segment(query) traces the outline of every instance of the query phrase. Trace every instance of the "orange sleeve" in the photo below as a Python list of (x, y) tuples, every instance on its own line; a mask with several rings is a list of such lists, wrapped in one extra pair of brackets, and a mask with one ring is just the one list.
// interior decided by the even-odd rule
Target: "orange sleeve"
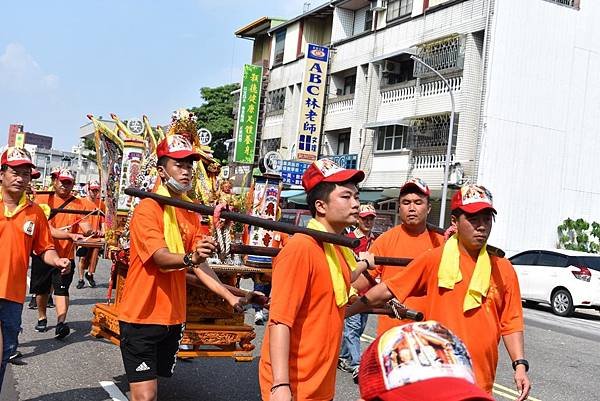
[(502, 259), (498, 262), (508, 264), (506, 271), (508, 272), (507, 276), (505, 292), (504, 293), (504, 307), (502, 310), (500, 318), (500, 333), (502, 336), (507, 335), (524, 330), (522, 303), (519, 285), (517, 276), (511, 263), (508, 260)]
[(143, 199), (135, 209), (130, 226), (131, 230), (130, 240), (135, 246), (139, 256), (144, 264), (149, 260), (156, 251), (162, 248), (168, 248), (164, 238), (163, 225), (163, 212), (161, 207), (154, 201), (150, 199)]
[(41, 255), (46, 251), (54, 248), (54, 243), (51, 234), (48, 221), (46, 218), (44, 213), (41, 208), (37, 205), (32, 205), (36, 210), (36, 226), (34, 236), (33, 246), (33, 250), (36, 255)]
[(389, 279), (384, 282), (388, 288), (400, 302), (404, 302), (408, 296), (421, 296), (426, 295), (428, 278), (431, 272), (431, 251), (428, 251), (423, 254), (412, 261), (406, 268), (401, 270)]
[[(384, 250), (388, 246), (385, 235), (381, 235), (373, 242), (369, 250), (369, 252), (377, 256), (381, 256), (383, 254)], [(380, 277), (383, 271), (384, 265), (378, 265), (373, 269), (367, 272), (374, 278)]]
[(304, 301), (304, 295), (309, 284), (310, 272), (312, 267), (310, 258), (306, 248), (308, 244), (306, 239), (300, 238), (300, 234), (296, 234), (285, 246), (274, 260), (273, 264), (272, 285), (270, 313), (271, 320), (285, 324), (289, 327), (293, 326), (297, 315)]

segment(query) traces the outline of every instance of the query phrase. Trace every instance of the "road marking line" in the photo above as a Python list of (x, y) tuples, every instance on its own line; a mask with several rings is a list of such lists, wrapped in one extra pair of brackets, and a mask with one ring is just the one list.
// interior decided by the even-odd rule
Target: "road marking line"
[(502, 397), (506, 398), (510, 400), (516, 400), (516, 396), (513, 395), (508, 393), (505, 393), (496, 389), (493, 389), (493, 393)]
[(100, 381), (99, 383), (109, 395), (111, 397), (112, 401), (128, 401), (128, 399), (112, 381)]
[[(494, 389), (494, 391), (499, 390), (497, 391), (502, 391), (507, 392), (513, 395), (518, 396), (519, 394), (516, 390), (503, 386), (497, 383), (494, 383), (494, 387), (496, 387), (496, 389)], [(538, 399), (531, 396), (528, 396), (528, 400), (531, 401), (542, 401)]]

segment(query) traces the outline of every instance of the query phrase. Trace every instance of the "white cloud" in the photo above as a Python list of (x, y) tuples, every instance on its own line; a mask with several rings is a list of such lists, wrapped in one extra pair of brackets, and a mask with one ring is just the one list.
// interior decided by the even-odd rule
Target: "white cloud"
[(17, 43), (11, 43), (6, 46), (3, 54), (0, 55), (0, 91), (5, 91), (16, 94), (34, 94), (44, 92), (53, 91), (58, 88), (60, 78), (56, 75), (46, 73), (21, 44)]

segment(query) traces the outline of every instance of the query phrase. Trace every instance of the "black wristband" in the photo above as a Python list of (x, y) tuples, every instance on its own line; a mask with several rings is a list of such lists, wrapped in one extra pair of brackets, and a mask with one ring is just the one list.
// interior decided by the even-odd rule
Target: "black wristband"
[(528, 372), (529, 368), (529, 362), (525, 359), (518, 359), (512, 362), (513, 371), (517, 369), (515, 368), (519, 365), (524, 365), (525, 367), (525, 371)]
[(365, 296), (367, 295), (364, 295), (359, 298), (359, 299), (363, 304), (368, 306), (369, 304), (369, 299)]
[(371, 266), (368, 260), (366, 259), (362, 259), (360, 260), (366, 263), (367, 270), (368, 268), (369, 270)]
[(186, 267), (192, 267), (196, 264), (193, 263), (192, 257), (194, 252), (189, 252), (183, 256), (183, 262)]
[(284, 387), (285, 386), (290, 387), (290, 384), (288, 383), (279, 383), (279, 384), (272, 386), (270, 391), (272, 392), (278, 388), (280, 387)]

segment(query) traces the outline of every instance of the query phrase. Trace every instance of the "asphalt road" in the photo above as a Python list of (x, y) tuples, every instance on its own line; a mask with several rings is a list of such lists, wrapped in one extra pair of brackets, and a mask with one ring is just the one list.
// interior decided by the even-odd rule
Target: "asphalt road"
[[(54, 309), (49, 312), (49, 332), (39, 334), (33, 330), (37, 315), (36, 311), (24, 308), (20, 351), (25, 355), (14, 365), (9, 365), (0, 401), (55, 401), (104, 400), (127, 401), (128, 387), (118, 348), (107, 341), (95, 339), (89, 335), (92, 305), (105, 299), (109, 266), (108, 261), (102, 261), (97, 276), (98, 287), (78, 290), (72, 285), (72, 307), (67, 321), (73, 330), (71, 335), (62, 341), (53, 339), (55, 319)], [(531, 364), (531, 377), (533, 381), (532, 401), (590, 401), (599, 399), (600, 389), (600, 313), (596, 311), (581, 313), (572, 318), (562, 318), (552, 315), (547, 308), (541, 306), (534, 309), (526, 309), (526, 352)], [(159, 381), (159, 399), (167, 401), (198, 400), (223, 401), (239, 400), (260, 401), (257, 374), (257, 359), (250, 363), (236, 362), (226, 357), (177, 362), (174, 378)], [(515, 399), (510, 364), (502, 345), (494, 396), (502, 401)], [(355, 401), (358, 397), (357, 389), (348, 373), (338, 372), (335, 401)], [(376, 319), (371, 317), (364, 338), (365, 347), (375, 334)], [(258, 355), (264, 327), (258, 325), (255, 354)], [(248, 322), (252, 317), (250, 311), (247, 315)], [(251, 283), (243, 283), (248, 288)]]

